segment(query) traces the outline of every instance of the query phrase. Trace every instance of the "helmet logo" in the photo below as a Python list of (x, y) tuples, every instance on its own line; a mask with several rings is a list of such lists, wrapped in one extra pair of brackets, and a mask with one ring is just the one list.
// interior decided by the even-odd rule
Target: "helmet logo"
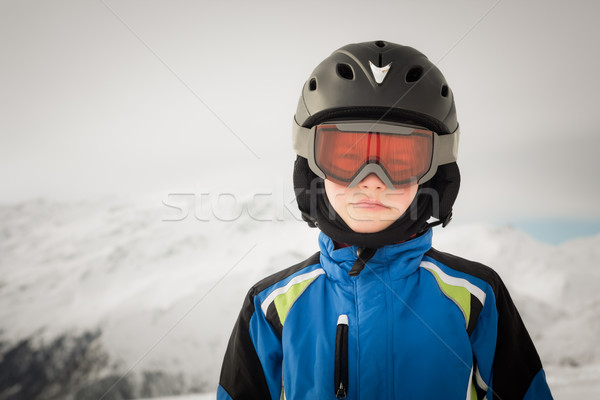
[(378, 67), (374, 65), (370, 60), (369, 64), (376, 82), (380, 85), (382, 83), (391, 67), (392, 63), (389, 64), (383, 67)]

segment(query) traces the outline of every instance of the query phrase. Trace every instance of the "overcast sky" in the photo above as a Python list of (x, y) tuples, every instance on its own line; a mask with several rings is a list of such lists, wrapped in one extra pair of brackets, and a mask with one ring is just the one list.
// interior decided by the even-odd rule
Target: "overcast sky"
[(168, 193), (291, 189), (291, 173), (294, 154), (291, 148), (291, 121), (302, 86), (314, 67), (334, 50), (348, 43), (382, 39), (415, 47), (427, 55), (442, 70), (454, 92), (462, 135), (458, 161), (464, 181), (454, 214), (463, 221), (513, 221), (524, 219), (600, 220), (598, 172), (600, 67), (600, 3), (596, 1), (517, 0), (403, 1), (260, 2), (252, 1), (57, 0), (53, 1), (0, 0), (0, 165), (1, 203), (9, 203), (37, 197), (66, 200), (101, 196), (154, 196), (159, 203)]

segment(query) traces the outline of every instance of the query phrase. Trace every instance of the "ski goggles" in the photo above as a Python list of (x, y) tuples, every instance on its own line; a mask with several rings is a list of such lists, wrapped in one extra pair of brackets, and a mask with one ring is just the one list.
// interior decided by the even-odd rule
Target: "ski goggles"
[(387, 122), (369, 121), (357, 121), (322, 123), (311, 128), (301, 127), (294, 121), (293, 136), (294, 148), (297, 154), (307, 159), (311, 170), (318, 176), (352, 188), (371, 174), (375, 174), (389, 188), (396, 189), (426, 182), (435, 175), (438, 166), (457, 161), (459, 129), (450, 134), (441, 135), (421, 127)]

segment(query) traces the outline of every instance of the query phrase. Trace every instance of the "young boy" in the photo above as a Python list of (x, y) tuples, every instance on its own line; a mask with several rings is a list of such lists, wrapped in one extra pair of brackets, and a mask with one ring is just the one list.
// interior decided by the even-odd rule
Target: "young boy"
[(432, 249), (432, 226), (449, 223), (461, 178), (456, 162), (459, 131), (453, 95), (441, 72), (421, 53), (412, 48), (382, 41), (346, 45), (333, 53), (315, 69), (304, 86), (294, 120), (294, 147), (298, 155), (293, 171), (299, 209), (309, 225), (320, 229), (320, 252), (300, 263), (265, 279), (250, 289), (232, 334), (223, 363), (217, 399), (495, 399), (552, 399), (540, 359), (504, 284), (492, 268)]

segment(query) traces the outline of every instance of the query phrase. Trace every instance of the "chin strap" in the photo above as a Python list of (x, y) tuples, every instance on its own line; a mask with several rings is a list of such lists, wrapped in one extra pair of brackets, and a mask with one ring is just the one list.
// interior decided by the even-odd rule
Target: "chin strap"
[(364, 268), (367, 262), (376, 254), (377, 248), (372, 248), (368, 247), (362, 248), (362, 247), (357, 250), (357, 258), (348, 274), (351, 276), (355, 276), (359, 275)]
[(304, 221), (312, 228), (318, 228), (318, 223), (316, 219), (309, 214), (305, 212), (301, 212), (301, 216)]
[(423, 232), (432, 228), (436, 226), (442, 225), (442, 227), (445, 227), (451, 222), (452, 218), (452, 212), (451, 212), (443, 219), (442, 219), (432, 222), (428, 222), (426, 223), (424, 229), (420, 232)]

